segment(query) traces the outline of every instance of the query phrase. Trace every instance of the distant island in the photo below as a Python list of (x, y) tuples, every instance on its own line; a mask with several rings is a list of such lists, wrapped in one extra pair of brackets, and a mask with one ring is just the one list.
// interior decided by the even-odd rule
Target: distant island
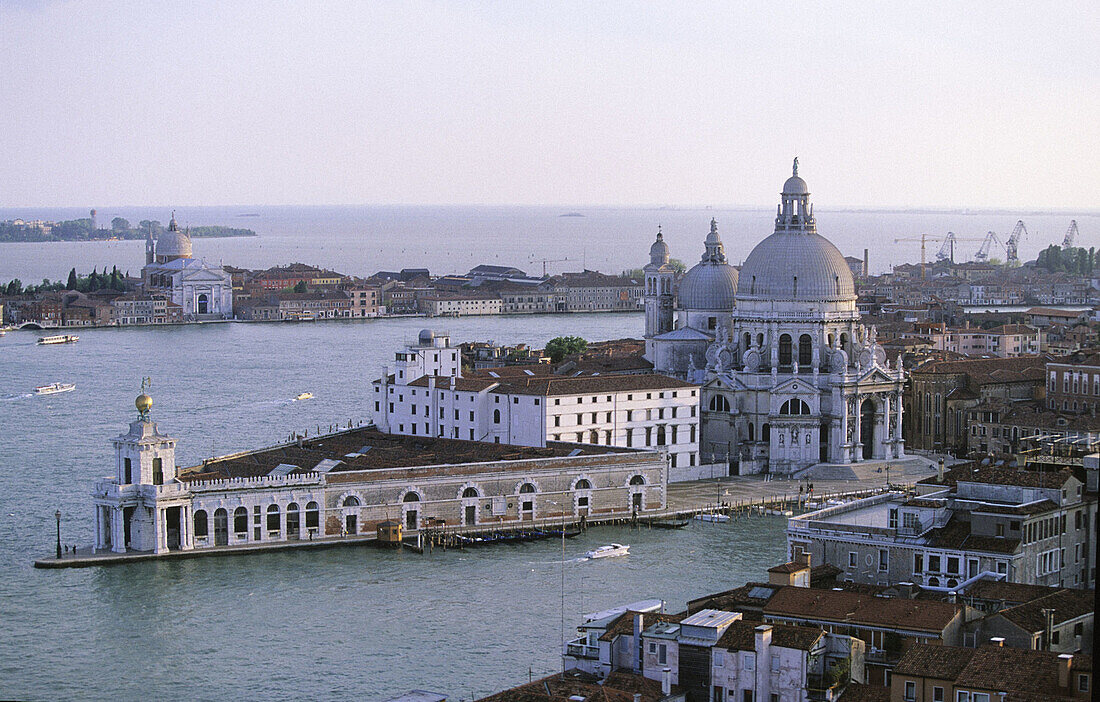
[(583, 213), (575, 212), (562, 213), (559, 217), (584, 217)]
[[(145, 239), (150, 231), (155, 239), (167, 229), (157, 220), (142, 220), (134, 227), (125, 218), (117, 217), (112, 219), (110, 228), (93, 228), (91, 218), (62, 221), (27, 220), (19, 219), (0, 221), (0, 243), (71, 241), (100, 241)], [(256, 236), (256, 232), (250, 229), (219, 226), (199, 226), (188, 228), (191, 238), (215, 238)]]

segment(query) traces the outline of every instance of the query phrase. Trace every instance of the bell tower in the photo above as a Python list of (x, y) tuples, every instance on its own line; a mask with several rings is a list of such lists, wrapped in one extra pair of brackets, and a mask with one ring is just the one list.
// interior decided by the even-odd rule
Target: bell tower
[(116, 454), (116, 476), (119, 485), (161, 485), (176, 479), (176, 470), (174, 452), (176, 439), (160, 434), (156, 425), (149, 417), (153, 399), (143, 391), (134, 402), (138, 412), (138, 418), (130, 424), (130, 431), (115, 438), (113, 442)]
[(674, 327), (673, 320), (674, 301), (673, 288), (675, 277), (675, 269), (669, 265), (670, 257), (669, 247), (665, 242), (659, 226), (656, 238), (650, 249), (650, 262), (643, 268), (645, 277), (645, 293), (644, 297), (646, 317), (645, 328), (645, 336), (647, 340), (646, 357), (651, 361), (655, 360), (648, 339), (672, 331)]

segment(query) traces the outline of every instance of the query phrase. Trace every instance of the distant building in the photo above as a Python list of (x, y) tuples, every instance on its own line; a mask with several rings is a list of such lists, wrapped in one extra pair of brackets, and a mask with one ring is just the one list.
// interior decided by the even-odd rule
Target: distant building
[(418, 310), (430, 317), (443, 316), (452, 316), (457, 317), (464, 316), (495, 315), (501, 313), (501, 298), (495, 295), (455, 294), (436, 292), (431, 294), (427, 294), (417, 297)]
[(168, 228), (155, 243), (149, 234), (146, 243), (146, 264), (142, 270), (143, 292), (147, 294), (163, 294), (167, 299), (181, 308), (185, 321), (205, 321), (221, 319), (231, 319), (233, 315), (233, 287), (231, 274), (221, 267), (208, 264), (205, 260), (192, 258), (191, 236), (186, 232), (180, 231), (173, 215)]
[(1047, 405), (1049, 409), (1064, 412), (1096, 413), (1100, 408), (1100, 350), (1078, 352), (1071, 356), (1051, 359), (1047, 364)]

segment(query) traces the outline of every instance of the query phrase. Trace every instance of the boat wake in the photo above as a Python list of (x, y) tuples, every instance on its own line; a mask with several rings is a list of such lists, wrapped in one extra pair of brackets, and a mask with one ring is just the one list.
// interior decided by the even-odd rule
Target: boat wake
[(0, 395), (0, 401), (13, 401), (23, 399), (33, 398), (35, 393), (22, 393), (20, 394), (16, 394)]

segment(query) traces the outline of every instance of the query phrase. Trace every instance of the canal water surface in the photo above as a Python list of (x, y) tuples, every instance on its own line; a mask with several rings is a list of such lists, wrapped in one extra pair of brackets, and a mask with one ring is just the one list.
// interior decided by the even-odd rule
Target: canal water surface
[[(94, 523), (89, 494), (95, 478), (112, 473), (111, 438), (127, 429), (142, 376), (152, 376), (153, 416), (163, 430), (179, 439), (178, 463), (189, 466), (210, 455), (267, 445), (298, 432), (369, 420), (370, 382), (398, 348), (424, 326), (451, 331), (455, 339), (541, 344), (555, 336), (572, 333), (593, 340), (641, 335), (640, 314), (456, 318), (441, 324), (419, 319), (293, 324), (215, 324), (180, 328), (82, 330), (77, 345), (36, 348), (31, 332), (12, 332), (0, 341), (0, 698), (51, 699), (385, 698), (417, 686), (466, 700), (558, 670), (563, 612), (568, 635), (582, 614), (644, 598), (663, 598), (674, 612), (690, 598), (759, 578), (784, 555), (783, 519), (759, 517), (721, 525), (695, 523), (680, 531), (599, 528), (565, 543), (552, 541), (422, 555), (355, 548), (132, 564), (102, 568), (44, 571), (32, 569), (31, 560), (54, 550), (56, 509), (62, 512), (62, 542), (89, 544)], [(579, 560), (587, 549), (610, 541), (631, 544), (630, 556), (593, 562)], [(77, 383), (76, 392), (46, 397), (31, 396), (32, 387), (56, 381)], [(309, 391), (315, 399), (294, 402), (296, 394)]]

